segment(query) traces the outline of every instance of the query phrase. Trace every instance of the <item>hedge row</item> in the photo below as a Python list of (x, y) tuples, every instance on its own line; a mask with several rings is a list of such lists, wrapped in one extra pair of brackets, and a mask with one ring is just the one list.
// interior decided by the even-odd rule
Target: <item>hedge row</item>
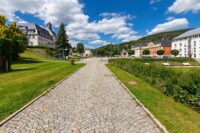
[(185, 104), (190, 106), (198, 111), (200, 111), (200, 70), (196, 69), (194, 69), (191, 71), (176, 71), (176, 69), (160, 66), (156, 66), (155, 64), (145, 65), (143, 62), (135, 61), (132, 59), (113, 59), (109, 60), (109, 62), (114, 65), (120, 68), (145, 80), (157, 88), (161, 91), (166, 95), (171, 96), (177, 101)]
[(196, 62), (194, 59), (190, 58), (177, 58), (163, 59), (149, 58), (137, 58), (133, 60), (143, 62), (149, 62), (162, 61), (166, 61), (177, 62), (181, 63), (186, 62)]

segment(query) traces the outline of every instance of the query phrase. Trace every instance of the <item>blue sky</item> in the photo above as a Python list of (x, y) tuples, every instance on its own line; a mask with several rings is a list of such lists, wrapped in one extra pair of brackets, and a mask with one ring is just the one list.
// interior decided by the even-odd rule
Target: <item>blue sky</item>
[(100, 46), (105, 45), (111, 42), (114, 43), (118, 43), (137, 39), (143, 36), (156, 33), (178, 29), (189, 28), (193, 28), (200, 27), (200, 0), (103, 0), (57, 0), (56, 2), (53, 0), (6, 0), (0, 0), (0, 5), (5, 5), (0, 7), (0, 13), (6, 16), (8, 20), (12, 21), (36, 23), (44, 27), (49, 20), (54, 26), (55, 31), (58, 31), (58, 27), (61, 22), (64, 22), (66, 24), (66, 28), (71, 44), (75, 46), (78, 42), (82, 42), (87, 46), (85, 47), (94, 48)]

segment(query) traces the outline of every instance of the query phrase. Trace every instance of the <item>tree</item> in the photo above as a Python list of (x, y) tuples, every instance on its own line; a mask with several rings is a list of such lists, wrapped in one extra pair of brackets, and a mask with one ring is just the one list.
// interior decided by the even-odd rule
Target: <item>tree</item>
[(56, 40), (55, 44), (56, 42), (56, 48), (58, 49), (62, 49), (64, 51), (66, 48), (67, 50), (63, 56), (68, 56), (69, 55), (69, 51), (71, 47), (71, 45), (69, 43), (68, 36), (67, 36), (64, 23), (61, 23), (60, 26)]
[(179, 50), (173, 49), (175, 50), (171, 50), (171, 54), (175, 56), (175, 57), (179, 54)]
[(129, 56), (130, 55), (134, 55), (135, 53), (135, 51), (130, 49), (128, 51)]
[(12, 50), (13, 48), (12, 55), (12, 59), (15, 60), (19, 58), (19, 54), (24, 52), (26, 50), (27, 42), (26, 36), (23, 34), (21, 30), (17, 28), (16, 23), (17, 22), (13, 22), (13, 24), (12, 22), (10, 26), (9, 24), (9, 34), (8, 39), (9, 37), (12, 41)]
[(157, 50), (157, 55), (162, 56), (163, 55), (165, 51), (163, 50)]
[(16, 23), (16, 22), (11, 23), (10, 25), (6, 25), (6, 18), (4, 16), (0, 16), (0, 34), (1, 52), (3, 55), (7, 63), (8, 62), (7, 66), (10, 67), (7, 69), (10, 69), (11, 64), (11, 60), (15, 60), (18, 59), (19, 55), (19, 54), (24, 52), (26, 48), (26, 45), (27, 41), (25, 36), (20, 29), (17, 28)]
[(143, 55), (149, 55), (150, 54), (150, 50), (148, 49), (144, 49), (142, 52)]
[(77, 46), (77, 51), (79, 54), (83, 54), (84, 52), (84, 45), (82, 43), (78, 43)]

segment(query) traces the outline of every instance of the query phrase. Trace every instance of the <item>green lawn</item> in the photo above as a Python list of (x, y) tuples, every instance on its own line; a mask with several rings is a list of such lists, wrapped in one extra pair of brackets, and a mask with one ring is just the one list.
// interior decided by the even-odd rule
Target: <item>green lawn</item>
[(119, 68), (109, 64), (108, 66), (111, 71), (116, 74), (116, 75), (129, 89), (144, 105), (148, 108), (163, 125), (167, 128), (169, 132), (174, 133), (200, 133), (200, 114), (186, 106), (180, 103), (176, 103), (171, 97), (168, 97), (163, 94), (158, 90), (150, 85), (146, 82), (120, 69)]
[(41, 60), (49, 60), (49, 61), (53, 59), (50, 59), (43, 56), (41, 56), (36, 53), (32, 52), (28, 50), (27, 51), (21, 54), (21, 57), (24, 59), (28, 59)]
[[(0, 76), (0, 120), (2, 120), (14, 112), (46, 90), (70, 74), (76, 71), (85, 64), (81, 64), (71, 65), (67, 61), (65, 62), (51, 62), (49, 61), (52, 61), (47, 58), (38, 55), (32, 52), (28, 51), (25, 52), (25, 53), (21, 55), (23, 60), (25, 58), (30, 58), (39, 61), (34, 61), (20, 60), (12, 65), (12, 71), (8, 73), (1, 73)], [(43, 62), (38, 60), (48, 60), (49, 62)]]

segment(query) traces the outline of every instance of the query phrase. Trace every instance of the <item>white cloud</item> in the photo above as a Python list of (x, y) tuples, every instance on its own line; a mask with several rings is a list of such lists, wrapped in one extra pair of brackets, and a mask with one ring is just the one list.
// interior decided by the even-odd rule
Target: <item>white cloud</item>
[(165, 19), (168, 21), (170, 21), (176, 19), (175, 17), (171, 16), (170, 16)]
[(104, 45), (109, 44), (109, 42), (101, 40), (95, 40), (88, 43), (91, 44), (100, 44)]
[(159, 24), (149, 32), (147, 33), (150, 34), (155, 34), (157, 33), (169, 31), (183, 28), (187, 28), (189, 23), (187, 19), (185, 18), (181, 18), (179, 19), (175, 19), (168, 22), (162, 23), (164, 24)]
[(200, 0), (176, 0), (173, 4), (173, 5), (168, 8), (168, 12), (173, 12), (177, 14), (191, 11), (194, 12), (196, 12), (200, 10)]
[(128, 20), (135, 18), (135, 16), (123, 13), (103, 13), (99, 15), (103, 18), (94, 22), (89, 22), (89, 16), (83, 13), (84, 5), (77, 0), (60, 0), (55, 2), (55, 0), (14, 0), (16, 1), (10, 0), (0, 0), (0, 5), (5, 5), (0, 7), (0, 12), (4, 15), (10, 20), (24, 21), (15, 14), (17, 11), (23, 13), (27, 13), (39, 18), (46, 23), (50, 21), (54, 26), (58, 27), (61, 22), (67, 23), (66, 27), (67, 33), (71, 42), (74, 43), (78, 41), (84, 40), (90, 43), (92, 42), (104, 44), (107, 43), (105, 40), (101, 40), (100, 34), (110, 35), (114, 37), (114, 39), (126, 40), (130, 40), (133, 36), (137, 36), (137, 34), (132, 28), (132, 24), (128, 23)]

